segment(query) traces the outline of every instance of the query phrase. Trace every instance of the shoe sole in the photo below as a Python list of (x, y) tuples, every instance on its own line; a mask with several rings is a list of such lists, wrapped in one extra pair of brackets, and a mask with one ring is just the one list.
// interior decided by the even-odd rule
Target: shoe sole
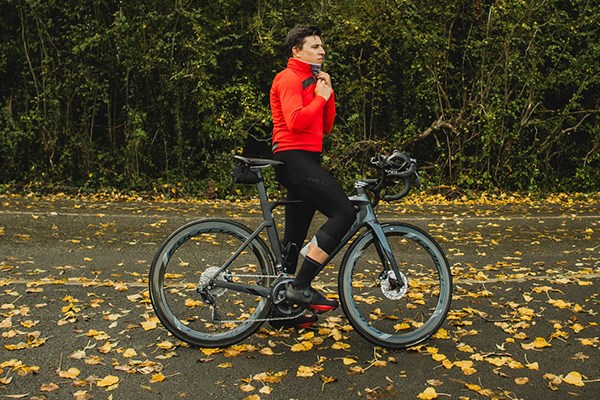
[(309, 305), (309, 308), (313, 310), (318, 313), (322, 313), (333, 310), (337, 308), (337, 306), (319, 305)]
[(316, 324), (317, 323), (315, 320), (314, 322), (310, 322), (302, 324), (295, 326), (295, 328), (299, 329), (303, 329), (308, 328)]

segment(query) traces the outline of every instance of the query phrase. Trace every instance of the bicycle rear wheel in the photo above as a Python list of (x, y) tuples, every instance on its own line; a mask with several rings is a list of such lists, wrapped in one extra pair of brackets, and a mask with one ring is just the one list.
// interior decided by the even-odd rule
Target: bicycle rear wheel
[(169, 236), (155, 256), (150, 270), (149, 281), (150, 298), (157, 317), (168, 331), (178, 338), (193, 345), (204, 347), (223, 347), (239, 342), (255, 332), (269, 312), (270, 303), (265, 297), (216, 286), (209, 289), (207, 284), (213, 279), (230, 282), (270, 287), (274, 269), (269, 250), (260, 238), (254, 238), (226, 269), (219, 270), (224, 264), (253, 233), (245, 226), (230, 220), (208, 219), (193, 222), (181, 227)]
[[(351, 324), (360, 335), (375, 345), (395, 349), (401, 349), (415, 345), (425, 340), (438, 330), (447, 315), (450, 306), (452, 291), (451, 273), (448, 262), (442, 250), (430, 235), (418, 228), (408, 224), (393, 223), (382, 226), (402, 277), (395, 277), (392, 271), (386, 273), (375, 243), (375, 237), (371, 231), (366, 232), (354, 241), (346, 253), (341, 266), (338, 286), (342, 307)], [(405, 287), (398, 289), (395, 282), (401, 279), (405, 282)]]

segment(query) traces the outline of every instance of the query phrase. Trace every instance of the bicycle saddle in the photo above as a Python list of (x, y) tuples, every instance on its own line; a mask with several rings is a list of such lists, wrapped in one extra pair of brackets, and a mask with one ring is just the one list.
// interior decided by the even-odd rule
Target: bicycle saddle
[(263, 167), (275, 165), (284, 165), (285, 163), (284, 162), (268, 159), (252, 158), (235, 155), (234, 158), (239, 161), (243, 162), (244, 164), (248, 166)]

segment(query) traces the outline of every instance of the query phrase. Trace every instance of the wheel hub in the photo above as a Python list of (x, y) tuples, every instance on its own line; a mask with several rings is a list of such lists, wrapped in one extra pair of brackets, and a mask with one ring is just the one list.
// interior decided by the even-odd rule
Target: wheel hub
[(386, 298), (393, 300), (398, 300), (402, 298), (407, 293), (408, 285), (408, 281), (406, 277), (403, 273), (399, 271), (400, 275), (400, 279), (397, 279), (396, 275), (393, 270), (389, 270), (382, 275), (381, 280), (380, 286), (383, 294)]
[(222, 271), (216, 276), (220, 268), (216, 267), (209, 267), (204, 271), (200, 277), (199, 284), (199, 288), (206, 290), (214, 297), (219, 297), (225, 293), (228, 289), (221, 287), (214, 287), (214, 283), (210, 283), (218, 280), (221, 281), (227, 281), (231, 280), (229, 272)]

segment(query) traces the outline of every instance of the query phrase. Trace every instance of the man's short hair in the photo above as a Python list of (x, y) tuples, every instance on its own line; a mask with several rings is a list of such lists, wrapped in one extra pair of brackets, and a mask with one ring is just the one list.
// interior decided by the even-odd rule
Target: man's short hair
[(312, 25), (297, 25), (289, 31), (286, 37), (286, 40), (284, 45), (284, 49), (287, 55), (290, 57), (293, 55), (292, 50), (294, 47), (301, 48), (305, 42), (306, 37), (315, 36), (321, 36), (321, 31), (319, 27)]

